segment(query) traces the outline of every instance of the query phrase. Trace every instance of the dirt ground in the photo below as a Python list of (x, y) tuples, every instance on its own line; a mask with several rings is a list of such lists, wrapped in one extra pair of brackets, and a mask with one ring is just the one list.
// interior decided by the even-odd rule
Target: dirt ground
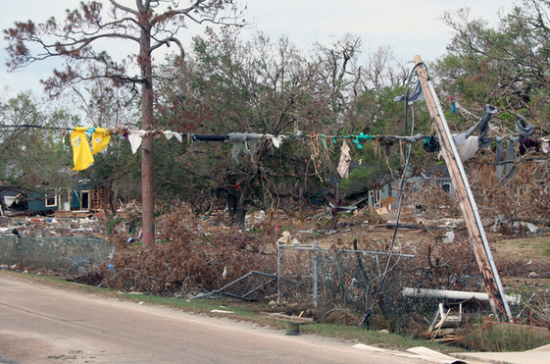
[[(337, 229), (333, 229), (333, 224), (329, 213), (315, 221), (310, 221), (290, 218), (274, 219), (272, 223), (280, 235), (286, 229), (303, 244), (311, 244), (315, 241), (322, 247), (329, 247), (340, 240), (349, 243), (356, 239), (367, 239), (380, 242), (381, 248), (391, 242), (394, 234), (396, 217), (396, 213), (387, 213), (379, 215), (373, 211), (363, 210), (355, 214), (342, 214), (337, 221)], [(520, 259), (531, 259), (533, 264), (542, 261), (550, 261), (550, 232), (535, 234), (528, 233), (508, 235), (500, 233), (492, 233), (489, 228), (485, 230), (494, 255), (509, 256), (514, 256)], [(458, 236), (467, 237), (467, 232), (459, 220), (457, 224), (448, 223), (453, 219), (445, 219), (439, 224), (423, 224), (421, 219), (417, 218), (411, 223), (411, 218), (401, 216), (400, 225), (396, 237), (396, 245), (407, 245), (433, 241), (441, 241), (447, 232), (452, 231)], [(401, 228), (402, 224), (410, 228)]]

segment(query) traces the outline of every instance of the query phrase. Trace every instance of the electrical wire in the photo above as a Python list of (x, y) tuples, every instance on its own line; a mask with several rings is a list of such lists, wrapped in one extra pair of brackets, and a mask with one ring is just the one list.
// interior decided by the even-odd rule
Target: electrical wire
[(74, 128), (58, 127), (43, 126), (37, 125), (28, 124), (14, 125), (0, 124), (0, 127), (5, 128), (33, 128), (51, 130), (74, 130)]
[[(385, 269), (374, 297), (371, 304), (370, 308), (366, 308), (365, 314), (359, 326), (359, 327), (364, 325), (369, 329), (369, 321), (370, 317), (374, 316), (373, 310), (372, 310), (379, 296), (386, 279), (389, 269), (397, 235), (402, 207), (403, 192), (405, 183), (405, 179), (410, 161), (410, 157), (412, 145), (410, 143), (405, 153), (405, 161), (400, 181), (400, 185), (398, 203), (398, 207), (395, 226), (391, 244), (389, 249), (387, 262), (386, 263)], [(407, 135), (408, 102), (408, 98), (410, 89), (410, 85), (415, 74), (416, 68), (420, 65), (424, 65), (424, 66), (428, 75), (428, 69), (424, 62), (420, 62), (415, 65), (410, 73), (405, 94), (405, 135)], [(411, 128), (411, 136), (413, 135), (414, 129), (414, 117), (413, 120), (413, 124)]]

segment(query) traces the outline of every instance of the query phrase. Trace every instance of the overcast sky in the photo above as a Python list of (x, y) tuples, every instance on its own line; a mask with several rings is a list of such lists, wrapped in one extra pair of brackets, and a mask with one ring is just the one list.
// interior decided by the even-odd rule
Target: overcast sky
[[(395, 55), (400, 61), (407, 62), (417, 54), (421, 55), (424, 61), (433, 61), (444, 53), (452, 35), (451, 29), (444, 25), (440, 19), (445, 10), (453, 10), (463, 7), (469, 7), (473, 18), (483, 17), (491, 23), (495, 24), (499, 8), (506, 13), (520, 0), (247, 0), (238, 0), (243, 4), (247, 4), (246, 20), (255, 25), (244, 30), (244, 35), (262, 31), (274, 40), (284, 35), (301, 49), (308, 50), (314, 41), (327, 45), (337, 37), (350, 33), (361, 36), (365, 52), (373, 52), (381, 45), (388, 45), (392, 47)], [(64, 16), (64, 9), (74, 9), (82, 0), (11, 0), (3, 3), (0, 15), (0, 23), (3, 29), (13, 26), (14, 21), (25, 21), (31, 19), (36, 22), (41, 22), (53, 16), (61, 20)], [(13, 96), (20, 91), (33, 90), (37, 95), (42, 92), (38, 81), (49, 76), (56, 65), (53, 61), (32, 65), (16, 73), (7, 73), (5, 64), (6, 56), (5, 48), (7, 44), (2, 37), (0, 53), (2, 60), (0, 68), (2, 97)], [(195, 27), (180, 34), (183, 44), (189, 44), (190, 36), (203, 33), (203, 27)], [(136, 5), (134, 0), (119, 0), (123, 4)], [(132, 44), (127, 53), (135, 52), (135, 45)], [(108, 0), (100, 0), (108, 6)], [(180, 4), (186, 4), (187, 0), (181, 0)]]

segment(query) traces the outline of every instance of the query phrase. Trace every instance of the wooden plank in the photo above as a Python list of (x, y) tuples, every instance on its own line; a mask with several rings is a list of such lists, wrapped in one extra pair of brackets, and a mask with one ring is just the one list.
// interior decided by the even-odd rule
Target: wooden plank
[(473, 249), (479, 269), (482, 274), (492, 310), (496, 317), (499, 318), (503, 312), (497, 308), (502, 308), (508, 305), (503, 303), (496, 281), (499, 272), (493, 273), (483, 243), (480, 231), (475, 219), (474, 209), (467, 195), (466, 184), (461, 175), (458, 165), (462, 161), (457, 161), (452, 151), (454, 142), (448, 138), (444, 130), (443, 121), (438, 113), (435, 101), (428, 85), (428, 78), (426, 70), (422, 62), (421, 57), (417, 55), (413, 58), (418, 66), (417, 71), (428, 108), (433, 124), (433, 128), (440, 141), (442, 154), (445, 161), (453, 184), (456, 192), (456, 197), (464, 217), (464, 220)]
[(292, 316), (281, 313), (260, 312), (261, 315), (266, 317), (267, 318), (280, 320), (285, 321), (289, 321), (298, 323), (303, 324), (308, 324), (313, 323), (315, 322), (313, 318), (308, 318), (296, 316)]

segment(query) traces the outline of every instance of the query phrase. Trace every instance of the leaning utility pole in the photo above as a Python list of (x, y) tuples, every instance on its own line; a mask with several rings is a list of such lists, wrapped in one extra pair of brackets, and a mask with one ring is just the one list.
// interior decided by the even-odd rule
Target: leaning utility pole
[(413, 57), (417, 66), (417, 72), (433, 124), (434, 129), (441, 144), (441, 151), (446, 163), (464, 219), (479, 269), (482, 274), (491, 307), (497, 321), (507, 318), (502, 316), (503, 312), (510, 320), (512, 316), (490, 249), (476, 204), (463, 166), (436, 93), (431, 82), (428, 78), (426, 69), (419, 55)]

